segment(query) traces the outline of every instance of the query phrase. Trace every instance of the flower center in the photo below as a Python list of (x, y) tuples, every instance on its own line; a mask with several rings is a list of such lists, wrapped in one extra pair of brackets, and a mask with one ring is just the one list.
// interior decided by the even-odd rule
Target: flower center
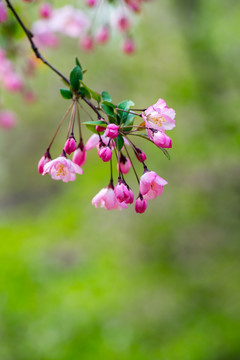
[(65, 166), (63, 164), (59, 164), (58, 167), (56, 175), (59, 176), (65, 176), (66, 174)]
[(157, 113), (157, 115), (153, 114), (147, 116), (148, 121), (149, 121), (159, 126), (160, 128), (162, 125), (165, 121), (164, 117), (163, 116), (159, 116)]

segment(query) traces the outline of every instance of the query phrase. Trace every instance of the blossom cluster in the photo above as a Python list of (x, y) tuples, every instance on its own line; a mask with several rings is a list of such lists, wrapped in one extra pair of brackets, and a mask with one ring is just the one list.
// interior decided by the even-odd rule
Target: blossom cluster
[[(123, 101), (117, 105), (113, 103), (110, 95), (104, 90), (100, 95), (85, 85), (82, 80), (82, 67), (76, 58), (76, 66), (70, 74), (70, 89), (60, 89), (63, 99), (71, 100), (71, 104), (62, 119), (46, 151), (40, 160), (38, 166), (39, 173), (43, 175), (49, 174), (55, 180), (60, 180), (67, 182), (76, 180), (76, 174), (82, 175), (87, 156), (87, 152), (95, 148), (101, 161), (110, 164), (110, 180), (107, 186), (100, 190), (98, 194), (92, 199), (92, 204), (96, 207), (100, 206), (108, 210), (115, 209), (124, 209), (134, 202), (134, 194), (126, 180), (126, 176), (132, 168), (138, 183), (138, 192), (135, 202), (135, 212), (144, 213), (150, 200), (154, 199), (161, 195), (167, 182), (155, 172), (148, 169), (146, 164), (147, 156), (140, 148), (135, 145), (132, 139), (137, 136), (151, 142), (161, 149), (169, 157), (167, 149), (172, 147), (172, 140), (165, 132), (175, 127), (175, 111), (167, 106), (166, 102), (162, 98), (146, 109), (133, 109), (134, 103), (130, 100)], [(69, 121), (67, 137), (60, 156), (54, 159), (51, 158), (50, 149), (62, 124), (69, 116)], [(80, 110), (84, 104), (89, 105), (96, 115), (97, 119), (82, 122), (80, 118)], [(83, 124), (93, 133), (85, 144), (82, 134)], [(141, 177), (138, 176), (134, 161), (134, 157), (142, 164), (143, 170)], [(117, 173), (117, 180), (114, 186), (114, 178), (113, 161), (116, 157)], [(78, 141), (75, 135), (78, 126)], [(135, 123), (140, 118), (141, 124)], [(97, 105), (93, 104), (92, 100), (96, 101)], [(146, 134), (142, 133), (146, 129)], [(72, 156), (71, 160), (68, 156)]]

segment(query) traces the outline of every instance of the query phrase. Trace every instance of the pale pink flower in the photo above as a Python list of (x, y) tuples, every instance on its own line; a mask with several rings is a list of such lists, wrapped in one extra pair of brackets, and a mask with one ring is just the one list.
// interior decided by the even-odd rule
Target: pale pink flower
[(42, 18), (50, 18), (52, 15), (52, 7), (50, 3), (45, 3), (41, 4), (41, 5), (39, 9), (39, 13)]
[(80, 166), (83, 166), (84, 165), (86, 160), (87, 154), (85, 150), (84, 145), (83, 148), (79, 147), (76, 149), (73, 155), (72, 161), (76, 164)]
[(135, 52), (136, 48), (134, 41), (130, 38), (126, 38), (124, 41), (122, 48), (123, 52), (126, 54), (131, 54)]
[(0, 1), (0, 23), (2, 23), (6, 21), (7, 19), (7, 11), (4, 1)]
[(74, 163), (70, 160), (63, 156), (59, 156), (59, 157), (51, 161), (44, 165), (44, 168), (43, 175), (48, 174), (55, 180), (61, 180), (64, 182), (75, 181), (76, 177), (76, 174), (83, 174), (83, 171), (81, 167)]
[(59, 40), (54, 32), (49, 25), (48, 20), (39, 20), (33, 24), (33, 30), (34, 38), (35, 42), (39, 45), (48, 47), (52, 48), (56, 48), (59, 44)]
[(120, 210), (123, 208), (127, 208), (127, 206), (124, 202), (120, 204), (116, 197), (114, 191), (111, 187), (107, 187), (109, 188), (104, 188), (100, 190), (100, 191), (92, 200), (92, 204), (97, 208), (99, 204), (101, 208), (105, 208), (108, 210), (110, 210), (119, 208)]
[(143, 199), (141, 195), (136, 199), (135, 206), (135, 211), (138, 213), (144, 213), (146, 211), (147, 205), (147, 201), (144, 199)]
[(46, 164), (51, 161), (51, 158), (49, 152), (46, 152), (41, 158), (39, 161), (38, 166), (38, 171), (41, 175), (42, 173), (43, 175), (44, 169), (45, 164)]
[[(88, 151), (96, 147), (98, 148), (99, 146), (100, 138), (99, 140), (99, 135), (95, 134), (94, 134), (92, 135), (91, 135), (87, 142), (85, 146), (85, 149)], [(107, 138), (104, 134), (102, 135), (101, 136), (101, 141), (106, 145), (110, 144), (109, 143), (109, 138)]]
[(0, 111), (0, 127), (7, 130), (11, 129), (15, 127), (17, 123), (17, 119), (16, 114), (9, 110), (4, 110)]
[(109, 39), (110, 34), (109, 32), (109, 28), (108, 26), (104, 26), (100, 28), (97, 32), (95, 36), (96, 43), (97, 42), (99, 43), (102, 44), (106, 43)]
[(72, 136), (70, 136), (66, 141), (64, 147), (64, 151), (69, 155), (76, 150), (77, 146), (75, 138)]
[(101, 144), (99, 147), (98, 154), (100, 158), (101, 158), (103, 162), (107, 162), (111, 160), (112, 156), (112, 152), (110, 148), (109, 147), (104, 145), (105, 144)]
[(113, 124), (109, 124), (109, 126), (108, 124), (105, 132), (105, 136), (110, 138), (113, 139), (118, 137), (119, 133), (119, 127), (117, 125)]
[(114, 192), (116, 197), (120, 203), (124, 202), (127, 204), (132, 203), (134, 199), (134, 197), (133, 193), (129, 188), (125, 182), (121, 181), (120, 180), (116, 186), (115, 185)]
[(165, 101), (163, 99), (159, 99), (155, 105), (148, 107), (144, 113), (142, 113), (142, 116), (145, 121), (145, 125), (147, 130), (151, 128), (158, 130), (170, 130), (174, 128), (175, 126), (175, 111), (167, 106)]
[(155, 199), (156, 197), (161, 195), (163, 191), (163, 186), (164, 186), (169, 183), (165, 180), (159, 176), (153, 171), (146, 171), (142, 176), (140, 180), (140, 184), (139, 188), (140, 192), (144, 197), (145, 200)]

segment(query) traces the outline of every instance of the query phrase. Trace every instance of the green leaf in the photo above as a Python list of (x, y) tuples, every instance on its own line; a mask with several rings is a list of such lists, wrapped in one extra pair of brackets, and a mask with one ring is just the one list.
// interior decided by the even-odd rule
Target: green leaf
[(119, 151), (121, 150), (124, 144), (124, 140), (122, 136), (122, 135), (119, 134), (117, 138), (114, 139), (115, 142), (117, 147), (118, 147)]
[(102, 104), (101, 106), (104, 111), (105, 111), (107, 115), (115, 118), (116, 116), (116, 114), (114, 112), (114, 108), (111, 106), (107, 104)]
[(96, 100), (99, 104), (101, 101), (101, 96), (96, 92), (91, 89), (85, 84), (81, 81), (82, 86), (86, 89), (87, 89), (89, 93), (90, 93), (94, 100)]
[(71, 91), (70, 90), (61, 88), (60, 90), (61, 96), (65, 99), (72, 99), (73, 95)]
[(111, 102), (112, 100), (110, 95), (107, 91), (103, 91), (101, 95), (102, 95), (102, 100), (105, 101)]
[(100, 121), (93, 121), (83, 122), (82, 124), (86, 125), (87, 128), (94, 133), (98, 134), (98, 132), (96, 130), (96, 126), (99, 125), (103, 127), (106, 127), (107, 125), (104, 121), (98, 120)]
[(164, 154), (168, 159), (169, 161), (171, 159), (170, 156), (169, 152), (164, 148), (161, 148), (160, 146), (160, 148)]
[[(134, 123), (135, 117), (137, 117), (133, 114), (128, 114), (127, 118), (124, 123), (124, 127), (123, 130), (124, 132), (128, 132), (132, 130), (132, 126)], [(128, 127), (125, 126), (130, 126)]]
[(118, 109), (118, 114), (119, 114), (122, 120), (122, 122), (125, 122), (129, 114), (128, 112), (130, 109), (130, 107), (136, 105), (130, 100), (126, 100), (119, 103), (117, 107), (120, 109), (125, 110), (123, 111), (119, 111)]
[(80, 67), (82, 70), (82, 67), (80, 63), (78, 58), (76, 57), (75, 59), (76, 65)]
[(72, 71), (70, 75), (70, 82), (72, 87), (74, 91), (78, 91), (80, 87), (80, 80), (82, 80), (82, 71), (81, 67), (77, 65)]
[(79, 92), (79, 93), (81, 96), (82, 97), (88, 98), (89, 100), (91, 99), (91, 95), (89, 91), (84, 87), (80, 87)]

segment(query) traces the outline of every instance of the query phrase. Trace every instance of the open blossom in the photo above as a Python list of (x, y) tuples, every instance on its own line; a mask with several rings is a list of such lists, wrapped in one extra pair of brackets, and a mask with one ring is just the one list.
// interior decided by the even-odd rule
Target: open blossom
[(106, 188), (104, 188), (100, 190), (100, 191), (92, 200), (92, 204), (97, 208), (99, 204), (101, 208), (106, 208), (107, 210), (127, 208), (127, 205), (123, 202), (124, 203), (120, 203), (116, 197), (116, 196), (113, 189), (110, 187)]
[(142, 116), (145, 121), (145, 125), (147, 129), (152, 128), (158, 130), (170, 130), (174, 128), (175, 126), (175, 111), (167, 106), (165, 101), (163, 99), (159, 99), (156, 104), (147, 108), (143, 114), (142, 112)]
[(140, 184), (139, 188), (140, 192), (144, 197), (145, 200), (155, 199), (156, 197), (161, 195), (163, 191), (163, 186), (167, 185), (167, 181), (162, 178), (159, 176), (153, 171), (146, 171), (142, 176), (140, 180)]
[(61, 180), (64, 182), (75, 181), (76, 177), (76, 174), (83, 174), (83, 171), (81, 167), (74, 163), (70, 160), (63, 156), (59, 156), (59, 157), (51, 161), (44, 165), (44, 170), (42, 175), (48, 174), (55, 180)]

